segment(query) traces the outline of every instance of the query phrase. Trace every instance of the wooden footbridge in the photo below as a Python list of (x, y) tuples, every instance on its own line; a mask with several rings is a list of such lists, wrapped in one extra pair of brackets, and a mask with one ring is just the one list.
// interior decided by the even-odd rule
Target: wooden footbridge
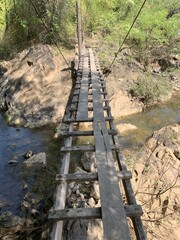
[[(57, 182), (57, 189), (54, 207), (49, 214), (49, 219), (54, 220), (54, 227), (51, 235), (52, 239), (57, 240), (62, 239), (63, 223), (64, 220), (93, 219), (102, 219), (103, 227), (104, 239), (109, 240), (127, 240), (132, 239), (129, 228), (127, 218), (131, 218), (133, 225), (136, 239), (146, 239), (146, 237), (141, 219), (142, 211), (141, 206), (137, 205), (130, 180), (132, 176), (130, 171), (128, 171), (121, 154), (116, 130), (114, 125), (106, 89), (106, 83), (101, 72), (98, 60), (91, 48), (88, 48), (81, 56), (77, 70), (77, 78), (71, 93), (63, 121), (67, 126), (67, 131), (63, 132), (64, 138), (64, 147), (60, 148), (63, 155), (62, 163), (59, 173), (56, 178)], [(66, 196), (67, 184), (72, 181), (74, 182), (99, 181), (101, 207), (97, 208), (66, 208)], [(97, 169), (97, 173), (69, 173), (70, 155), (77, 151), (85, 152), (90, 151), (95, 152)], [(88, 145), (74, 146), (73, 138), (79, 136), (93, 136), (94, 140), (94, 145)], [(77, 123), (80, 125), (87, 122), (92, 126), (91, 130), (85, 131), (76, 127)], [(123, 202), (122, 193), (126, 196), (126, 203)]]

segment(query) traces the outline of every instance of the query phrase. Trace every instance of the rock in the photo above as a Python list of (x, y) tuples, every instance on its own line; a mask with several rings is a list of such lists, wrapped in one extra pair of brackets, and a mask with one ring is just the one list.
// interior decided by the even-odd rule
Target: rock
[(117, 125), (116, 126), (117, 130), (121, 133), (119, 134), (122, 134), (128, 131), (132, 131), (137, 130), (137, 127), (131, 124), (119, 124)]
[(88, 201), (88, 205), (92, 208), (96, 207), (95, 206), (95, 202), (93, 198), (91, 197)]
[[(180, 181), (179, 175), (180, 163), (179, 159), (180, 145), (180, 124), (173, 124), (175, 125), (168, 126), (154, 132), (153, 134), (144, 145), (140, 151), (139, 150), (136, 156), (133, 151), (133, 158), (137, 160), (133, 164), (133, 169), (136, 169), (137, 174), (133, 170), (133, 175), (132, 182), (134, 191), (136, 195), (136, 199), (143, 207), (144, 215), (144, 219), (154, 219), (153, 222), (146, 222), (145, 227), (147, 230), (147, 239), (151, 239), (149, 232), (154, 228), (153, 232), (158, 235), (160, 229), (167, 237), (171, 229), (172, 234), (171, 239), (176, 239), (173, 234), (179, 227), (179, 223), (176, 219), (178, 208), (180, 196), (180, 187), (179, 189)], [(162, 222), (161, 221), (162, 215), (167, 220)], [(162, 239), (166, 239), (164, 236)], [(157, 222), (159, 223), (157, 227)]]
[(78, 240), (83, 240), (87, 239), (87, 235), (88, 221), (86, 220), (80, 220), (78, 221), (68, 221), (67, 226), (65, 226), (65, 230), (63, 235), (63, 239), (73, 240), (77, 239)]
[(37, 166), (37, 164), (46, 165), (46, 154), (43, 152), (40, 153), (35, 155), (34, 155), (28, 159), (24, 161), (24, 165), (29, 166), (27, 167), (31, 167), (31, 166), (36, 164)]
[(0, 225), (3, 227), (9, 227), (7, 228), (19, 225), (22, 226), (24, 225), (25, 219), (23, 218), (21, 218), (17, 216), (13, 216), (12, 212), (8, 211), (4, 212), (0, 217)]
[(33, 224), (35, 220), (31, 218), (27, 218), (26, 221), (26, 226), (28, 227), (32, 227)]
[(24, 209), (30, 209), (31, 205), (29, 202), (23, 200), (21, 204), (21, 208)]
[(30, 150), (23, 155), (25, 159), (27, 159), (33, 156), (33, 152)]
[(23, 190), (27, 190), (28, 189), (28, 185), (26, 184), (23, 185)]
[(160, 161), (163, 157), (166, 151), (166, 149), (161, 146), (160, 146), (156, 154), (156, 157), (160, 159)]
[(85, 170), (89, 172), (95, 172), (96, 170), (95, 155), (95, 153), (93, 153), (85, 152), (81, 160), (82, 165)]
[(147, 143), (148, 146), (150, 150), (152, 150), (156, 147), (157, 143), (157, 140), (153, 138), (150, 138)]
[[(22, 125), (28, 127), (40, 127), (46, 125), (55, 124), (62, 119), (70, 91), (71, 87), (71, 80), (70, 71), (63, 71), (59, 72), (59, 69), (66, 68), (66, 64), (56, 56), (50, 46), (47, 45), (37, 44), (22, 52), (14, 59), (10, 61), (7, 70), (0, 79), (0, 110), (5, 110), (10, 125)], [(71, 57), (69, 54), (68, 61)]]
[(89, 221), (87, 232), (87, 239), (90, 240), (102, 240), (104, 239), (103, 228), (102, 220), (98, 219), (93, 220)]
[(93, 187), (90, 194), (92, 198), (93, 197), (95, 200), (99, 200), (100, 199), (100, 195), (99, 184), (96, 180), (93, 184)]
[(41, 234), (41, 239), (48, 239), (50, 235), (50, 229), (48, 228), (44, 230)]
[(177, 147), (174, 151), (174, 155), (179, 159), (180, 159), (180, 147)]
[(11, 164), (15, 164), (19, 162), (16, 160), (11, 160), (7, 163)]
[[(136, 113), (141, 112), (143, 108), (143, 103), (141, 103), (132, 98), (127, 92), (119, 90), (117, 90), (118, 88), (118, 86), (115, 81), (114, 85), (116, 85), (115, 93), (111, 95), (113, 96), (111, 97), (110, 98), (110, 105), (113, 117), (117, 118), (120, 117), (125, 116)], [(109, 88), (107, 91), (109, 92)]]
[(59, 123), (55, 130), (54, 138), (57, 138), (61, 136), (64, 132), (68, 131), (68, 125), (64, 123), (60, 123), (60, 125)]
[(36, 209), (32, 209), (31, 212), (31, 214), (35, 216), (40, 214)]
[(4, 204), (1, 200), (0, 203), (0, 210), (4, 205)]

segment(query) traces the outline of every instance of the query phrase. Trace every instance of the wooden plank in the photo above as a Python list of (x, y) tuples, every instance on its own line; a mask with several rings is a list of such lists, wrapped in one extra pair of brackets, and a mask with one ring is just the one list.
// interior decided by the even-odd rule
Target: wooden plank
[(48, 218), (52, 220), (70, 220), (87, 219), (94, 219), (101, 218), (101, 209), (100, 207), (98, 208), (78, 208), (66, 209), (55, 211), (52, 210), (49, 214)]
[(98, 174), (96, 173), (73, 173), (71, 174), (58, 174), (56, 177), (56, 181), (69, 181), (67, 182), (72, 181), (78, 182), (89, 181), (97, 181), (98, 179)]
[(79, 145), (81, 146), (77, 146), (65, 147), (67, 146), (61, 147), (61, 150), (59, 151), (64, 152), (70, 152), (83, 151), (87, 151), (87, 152), (91, 151), (95, 151), (95, 146), (93, 145)]
[[(63, 132), (62, 131), (61, 136), (67, 136), (65, 137), (69, 136), (73, 136), (71, 137), (78, 136), (93, 136), (94, 132), (92, 131), (72, 131), (70, 132)], [(111, 135), (117, 135), (117, 131), (115, 130), (111, 131), (113, 130), (108, 130), (108, 134)]]
[[(48, 218), (52, 220), (70, 220), (89, 219), (98, 219), (102, 218), (102, 208), (100, 207), (96, 208), (74, 208), (58, 210), (51, 210), (49, 214)], [(142, 209), (140, 205), (125, 205), (124, 208), (125, 214), (126, 212), (126, 217), (132, 217), (141, 216), (143, 213)], [(115, 225), (114, 220), (110, 219)], [(119, 239), (121, 239), (120, 237)], [(126, 237), (125, 239), (127, 239)], [(122, 230), (122, 227), (121, 228)]]
[[(100, 92), (99, 90), (99, 94), (102, 95), (107, 95), (107, 92)], [(80, 93), (73, 93), (73, 96), (79, 96)], [(92, 96), (92, 93), (88, 93), (88, 96)]]
[[(107, 99), (102, 99), (102, 102), (109, 102), (111, 100)], [(76, 100), (73, 100), (72, 103), (78, 103), (80, 101)], [(93, 102), (93, 99), (88, 99), (88, 102)]]
[[(74, 90), (80, 90), (81, 89), (80, 85), (79, 87), (74, 87)], [(106, 86), (102, 86), (101, 84), (100, 89), (106, 89)], [(90, 86), (87, 87), (89, 88), (87, 89), (92, 90), (92, 87)], [(90, 85), (90, 84), (89, 83), (89, 85)]]
[[(66, 182), (62, 182), (58, 185), (57, 189), (55, 199), (54, 209), (57, 210), (63, 209), (65, 208), (66, 198), (67, 183)], [(63, 222), (61, 221), (59, 221), (53, 225), (53, 227), (51, 235), (51, 239), (56, 240), (61, 240), (61, 238), (63, 230)], [(59, 173), (62, 174), (67, 174), (69, 171), (70, 157), (70, 153), (67, 153), (63, 155), (62, 164)], [(65, 146), (66, 146), (70, 147), (72, 144), (72, 137), (70, 137), (65, 139)], [(73, 127), (73, 125), (71, 122), (69, 126), (70, 131), (72, 131)]]
[[(68, 110), (72, 112), (73, 111), (80, 111), (78, 109), (80, 108), (72, 108)], [(103, 110), (110, 110), (111, 109), (110, 106), (108, 107), (103, 107)], [(87, 107), (86, 110), (91, 111), (93, 111), (93, 107)], [(84, 120), (82, 119), (77, 119), (80, 120)], [(86, 119), (87, 119), (87, 118), (86, 117)]]
[[(57, 174), (56, 177), (56, 181), (66, 181), (70, 182), (72, 181), (76, 182), (91, 181), (98, 181), (98, 173), (72, 173), (70, 174)], [(118, 171), (116, 172), (118, 179), (128, 179), (132, 178), (132, 173), (129, 171)]]
[[(73, 123), (87, 122), (93, 122), (94, 120), (94, 118), (89, 118), (85, 120), (78, 120), (74, 118), (69, 119), (65, 120), (64, 119), (63, 123), (68, 123), (75, 122)], [(112, 117), (105, 117), (105, 121), (112, 121), (115, 119)]]
[(90, 56), (92, 79), (92, 87), (94, 110), (93, 108), (94, 120), (93, 125), (94, 133), (94, 137), (96, 149), (95, 148), (97, 166), (98, 172), (98, 176), (100, 188), (101, 203), (102, 211), (102, 216), (104, 232), (104, 238), (110, 240), (108, 239), (119, 240), (131, 240), (130, 235), (123, 203), (119, 187), (118, 179), (116, 173), (114, 165), (114, 161), (111, 149), (110, 142), (107, 131), (103, 113), (103, 107), (101, 101), (99, 85), (99, 79), (98, 79), (92, 50), (90, 48)]
[[(136, 235), (137, 239), (144, 240), (146, 240), (147, 239), (146, 234), (144, 230), (144, 228), (140, 216), (133, 217), (132, 215), (132, 220)], [(137, 204), (136, 201), (132, 187), (132, 185), (129, 179), (125, 179), (125, 181), (123, 181), (123, 184), (125, 191), (128, 203), (129, 204)], [(127, 168), (123, 159), (123, 157), (119, 151), (117, 154), (117, 157), (120, 168), (124, 171), (127, 171)], [(113, 142), (116, 144), (120, 143), (119, 142), (119, 140), (117, 136), (113, 136)], [(110, 127), (113, 131), (115, 128), (113, 121), (110, 121)], [(111, 112), (109, 112), (108, 115), (108, 117), (112, 117)], [(108, 101), (105, 103), (107, 107), (108, 105), (109, 107), (109, 103)]]
[[(65, 147), (67, 146), (61, 147), (61, 150), (59, 150), (63, 153), (64, 152), (71, 152), (82, 151), (87, 152), (85, 151), (90, 152), (96, 151), (95, 150), (95, 146), (93, 145), (79, 145), (81, 146), (77, 146)], [(111, 149), (114, 151), (116, 151), (120, 149), (120, 146), (118, 145), (111, 145)]]
[(84, 56), (84, 62), (82, 78), (80, 91), (79, 100), (77, 115), (77, 119), (80, 120), (87, 119), (88, 117), (88, 89), (89, 69), (89, 60), (88, 56)]
[(132, 174), (131, 171), (116, 171), (116, 174), (119, 179), (131, 179), (132, 178)]

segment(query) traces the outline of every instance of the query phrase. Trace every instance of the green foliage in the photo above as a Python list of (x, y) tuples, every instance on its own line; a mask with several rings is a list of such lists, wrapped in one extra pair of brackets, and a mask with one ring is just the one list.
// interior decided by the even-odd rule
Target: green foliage
[(25, 47), (29, 44), (38, 42), (51, 44), (55, 41), (69, 46), (70, 39), (75, 36), (76, 24), (75, 19), (76, 13), (75, 0), (68, 1), (62, 0), (54, 0), (50, 1), (40, 0), (33, 0), (29, 1), (19, 0), (13, 1), (15, 0), (4, 1), (0, 0), (0, 11), (2, 2), (4, 7), (4, 13), (0, 12), (0, 25), (2, 21), (2, 27), (0, 27), (5, 29), (4, 34), (2, 40), (0, 44), (0, 54), (5, 56), (8, 55), (14, 51), (17, 51)]
[[(29, 1), (21, 0), (0, 0), (0, 30), (3, 37), (3, 42), (6, 43), (6, 49), (13, 47), (16, 49), (24, 47), (30, 42), (34, 42), (53, 43), (53, 39), (67, 46), (71, 45), (72, 39), (75, 39), (76, 33), (76, 0), (53, 0), (49, 1), (45, 0), (34, 0)], [(146, 62), (150, 56), (149, 53), (151, 50), (152, 46), (167, 45), (167, 46), (171, 43), (172, 39), (176, 37), (179, 26), (178, 17), (175, 15), (171, 18), (167, 20), (166, 17), (170, 10), (180, 7), (180, 2), (177, 0), (168, 1), (170, 0), (151, 0), (146, 2), (144, 7), (127, 40), (126, 44), (133, 45), (134, 49), (138, 50), (139, 57), (142, 62)], [(142, 0), (81, 0), (82, 23), (86, 36), (95, 33), (107, 39), (111, 42), (121, 43), (129, 29), (142, 3)], [(30, 2), (32, 1), (36, 9), (36, 11)], [(46, 26), (46, 28), (42, 22), (42, 18)], [(1, 50), (3, 47), (1, 43)]]
[(5, 23), (4, 25), (5, 21), (5, 5), (3, 0), (0, 0), (0, 40), (2, 38), (5, 28)]
[(170, 86), (166, 80), (160, 77), (158, 78), (153, 78), (147, 73), (146, 75), (139, 78), (138, 81), (134, 84), (130, 90), (130, 92), (132, 96), (137, 98), (144, 103), (147, 104), (151, 103), (153, 100), (153, 102), (158, 100), (163, 96), (167, 95), (170, 90)]

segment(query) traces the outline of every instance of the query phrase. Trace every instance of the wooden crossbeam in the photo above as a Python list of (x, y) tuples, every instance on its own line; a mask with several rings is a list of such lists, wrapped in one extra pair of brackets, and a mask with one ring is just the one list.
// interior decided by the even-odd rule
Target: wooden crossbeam
[[(102, 218), (102, 211), (101, 207), (97, 207), (99, 208), (75, 208), (58, 210), (54, 210), (50, 211), (48, 218), (52, 220), (69, 220), (88, 219), (98, 219)], [(141, 216), (143, 213), (142, 209), (140, 205), (125, 205), (124, 208), (125, 214), (126, 212), (126, 217), (134, 217)], [(114, 219), (110, 219), (112, 223), (114, 220)], [(122, 229), (121, 227), (120, 231)], [(121, 239), (120, 237), (119, 239)], [(126, 237), (125, 239), (127, 239)]]
[[(68, 110), (72, 112), (73, 111), (79, 111), (78, 108), (72, 108)], [(103, 110), (109, 110), (112, 108), (109, 106), (107, 107), (103, 107)], [(86, 110), (91, 111), (93, 111), (93, 107), (87, 107)], [(85, 118), (85, 115), (83, 119), (83, 116), (81, 120), (87, 119), (88, 117)], [(78, 120), (80, 120), (79, 117)]]
[[(109, 102), (109, 99), (102, 99), (102, 102)], [(72, 103), (78, 103), (80, 101), (76, 100), (73, 100)], [(88, 102), (93, 102), (93, 99), (88, 99)]]
[[(82, 120), (74, 119), (76, 118), (70, 118), (72, 119), (67, 119), (62, 122), (65, 123), (70, 123), (75, 122), (73, 123), (87, 122), (93, 122), (94, 120), (94, 118), (90, 118)], [(112, 121), (115, 119), (112, 117), (105, 117), (105, 119), (104, 117), (105, 121)]]
[[(70, 182), (72, 181), (77, 182), (94, 181), (98, 181), (98, 173), (72, 173), (70, 174), (57, 174), (56, 177), (56, 181), (65, 181)], [(116, 174), (118, 178), (119, 179), (131, 179), (132, 177), (132, 173), (129, 171), (116, 171), (115, 175)]]
[[(82, 151), (87, 152), (85, 151), (90, 152), (96, 151), (95, 150), (95, 146), (93, 145), (82, 145), (78, 146), (74, 146), (68, 147), (63, 146), (65, 147), (61, 147), (61, 152), (73, 152)], [(116, 151), (120, 149), (120, 146), (118, 145), (111, 145), (111, 150)]]
[[(76, 136), (93, 136), (94, 132), (92, 131), (71, 131), (69, 132), (63, 132), (62, 131), (61, 136), (67, 136), (65, 137), (69, 136), (73, 136), (71, 137)], [(108, 134), (111, 135), (117, 135), (117, 131), (115, 130), (108, 130)]]
[[(103, 95), (107, 95), (107, 92), (102, 92), (100, 90), (98, 94)], [(79, 93), (73, 93), (73, 96), (79, 96), (81, 94)], [(92, 93), (90, 92), (89, 91), (88, 96), (92, 96)]]

